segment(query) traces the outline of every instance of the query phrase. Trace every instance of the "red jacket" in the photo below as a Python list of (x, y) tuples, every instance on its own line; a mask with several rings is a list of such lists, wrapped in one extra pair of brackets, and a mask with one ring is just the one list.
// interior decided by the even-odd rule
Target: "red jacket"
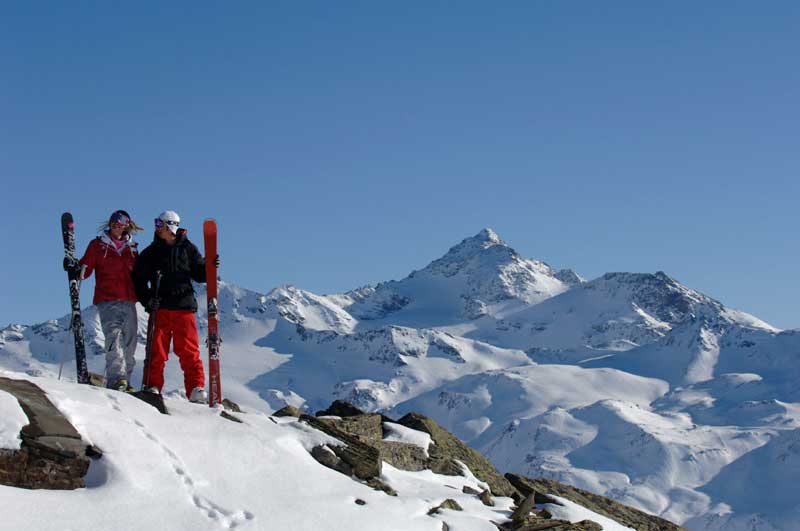
[(122, 300), (136, 302), (137, 300), (131, 275), (137, 256), (137, 244), (128, 238), (123, 247), (118, 251), (108, 234), (103, 234), (90, 242), (84, 255), (78, 263), (86, 266), (84, 278), (88, 278), (96, 270), (96, 283), (93, 303)]

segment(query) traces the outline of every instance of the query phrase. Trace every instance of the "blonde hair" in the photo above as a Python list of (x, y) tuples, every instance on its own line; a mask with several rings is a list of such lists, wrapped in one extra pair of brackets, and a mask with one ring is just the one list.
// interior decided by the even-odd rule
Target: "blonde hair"
[[(144, 229), (136, 224), (132, 219), (129, 224), (122, 233), (132, 235), (139, 232), (143, 231)], [(106, 221), (99, 224), (98, 229), (99, 233), (105, 232), (110, 230), (110, 225), (108, 221)]]

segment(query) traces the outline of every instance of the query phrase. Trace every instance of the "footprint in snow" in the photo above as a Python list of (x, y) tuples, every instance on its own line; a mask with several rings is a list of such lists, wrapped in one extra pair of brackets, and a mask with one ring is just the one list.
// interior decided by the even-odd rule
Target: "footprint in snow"
[[(254, 519), (255, 515), (251, 512), (246, 510), (228, 510), (219, 505), (197, 492), (194, 479), (187, 473), (186, 468), (179, 456), (166, 445), (139, 420), (131, 417), (131, 420), (144, 437), (152, 442), (161, 450), (171, 463), (173, 472), (187, 490), (191, 501), (206, 517), (216, 522), (226, 529), (233, 529)], [(118, 404), (118, 398), (108, 393), (113, 409), (122, 411)]]

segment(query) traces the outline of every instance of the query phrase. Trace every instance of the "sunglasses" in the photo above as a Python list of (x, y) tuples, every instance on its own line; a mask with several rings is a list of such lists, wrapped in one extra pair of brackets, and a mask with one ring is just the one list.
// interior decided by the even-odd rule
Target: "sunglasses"
[(157, 229), (161, 229), (165, 227), (166, 226), (179, 226), (179, 222), (175, 221), (165, 221), (159, 218), (155, 218), (154, 222)]
[(110, 217), (110, 222), (118, 224), (124, 227), (128, 226), (130, 223), (129, 217), (124, 214), (120, 212), (116, 212)]

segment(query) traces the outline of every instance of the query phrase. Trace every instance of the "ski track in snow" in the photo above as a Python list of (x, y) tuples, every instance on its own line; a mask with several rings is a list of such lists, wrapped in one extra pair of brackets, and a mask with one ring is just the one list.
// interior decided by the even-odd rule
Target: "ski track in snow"
[[(142, 434), (147, 439), (160, 449), (159, 450), (167, 456), (177, 480), (182, 484), (187, 491), (189, 500), (202, 514), (211, 520), (216, 522), (226, 529), (234, 529), (245, 523), (254, 520), (255, 516), (252, 512), (245, 510), (228, 510), (197, 492), (195, 481), (187, 471), (187, 468), (178, 455), (173, 451), (148, 429), (145, 424), (135, 418), (129, 416), (129, 418)], [(110, 401), (113, 409), (121, 413), (123, 412), (118, 400), (113, 391), (109, 391), (105, 393)]]

